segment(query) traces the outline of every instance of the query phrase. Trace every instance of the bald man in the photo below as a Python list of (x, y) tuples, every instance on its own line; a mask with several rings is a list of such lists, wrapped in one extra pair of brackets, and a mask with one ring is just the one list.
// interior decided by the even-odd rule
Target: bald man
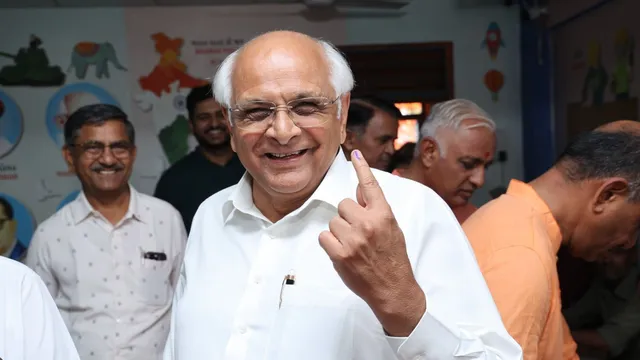
[(560, 292), (556, 264), (556, 255), (561, 245), (567, 246), (573, 255), (588, 261), (605, 260), (619, 250), (631, 248), (637, 241), (640, 219), (640, 123), (630, 121), (620, 121), (602, 127), (579, 137), (567, 147), (555, 165), (543, 175), (527, 184), (512, 179), (506, 194), (480, 208), (464, 223), (463, 227), (473, 247), (478, 261), (508, 330), (523, 348), (525, 360), (550, 360), (577, 359), (576, 347), (561, 312)]
[(427, 187), (369, 166), (361, 150), (352, 150), (350, 163), (340, 148), (346, 137), (347, 114), (354, 78), (346, 60), (331, 44), (299, 33), (280, 31), (259, 36), (226, 58), (214, 76), (214, 96), (222, 106), (229, 121), (232, 147), (247, 171), (238, 184), (217, 193), (202, 203), (195, 215), (173, 308), (171, 329), (165, 350), (165, 360), (233, 359), (300, 360), (478, 359), (521, 359), (521, 350), (506, 332), (463, 232), (444, 202)]
[(476, 104), (471, 101), (463, 99), (455, 99), (433, 105), (428, 117), (421, 126), (420, 137), (416, 147), (414, 159), (408, 169), (404, 172), (403, 176), (419, 182), (433, 189), (450, 207), (461, 224), (477, 209), (469, 201), (475, 191), (484, 185), (486, 168), (493, 162), (496, 146), (495, 124), (488, 114)]

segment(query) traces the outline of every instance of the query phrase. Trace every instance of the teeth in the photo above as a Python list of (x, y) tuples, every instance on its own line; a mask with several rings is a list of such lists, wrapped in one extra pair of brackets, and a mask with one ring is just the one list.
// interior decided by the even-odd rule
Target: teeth
[(115, 172), (115, 170), (104, 170), (99, 172), (102, 174), (114, 174)]
[(298, 155), (302, 153), (302, 150), (300, 151), (289, 153), (283, 153), (279, 154), (271, 153), (270, 155), (277, 158), (282, 158), (295, 155)]

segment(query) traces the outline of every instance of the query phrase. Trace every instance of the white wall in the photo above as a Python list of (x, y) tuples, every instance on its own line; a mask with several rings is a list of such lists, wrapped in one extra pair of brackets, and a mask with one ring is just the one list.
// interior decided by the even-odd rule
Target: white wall
[[(142, 114), (132, 102), (132, 97), (140, 92), (136, 80), (151, 70), (157, 58), (149, 39), (148, 46), (132, 46), (132, 41), (145, 41), (153, 32), (164, 31), (169, 35), (185, 37), (182, 59), (195, 77), (211, 77), (214, 65), (207, 67), (201, 58), (195, 57), (190, 41), (196, 36), (200, 39), (217, 39), (229, 36), (246, 38), (263, 31), (280, 28), (295, 29), (326, 38), (341, 45), (442, 41), (454, 41), (455, 96), (474, 100), (494, 116), (499, 128), (499, 148), (509, 150), (506, 178), (521, 178), (523, 173), (521, 139), (519, 35), (517, 10), (502, 7), (462, 10), (454, 9), (452, 1), (421, 0), (413, 2), (406, 10), (409, 14), (401, 18), (381, 19), (343, 19), (325, 23), (308, 22), (299, 17), (267, 16), (267, 12), (293, 8), (266, 6), (259, 8), (261, 16), (248, 18), (211, 15), (229, 8), (80, 9), (4, 10), (0, 13), (0, 51), (13, 52), (27, 45), (30, 33), (42, 38), (51, 63), (68, 69), (72, 45), (79, 41), (112, 42), (120, 60), (130, 71), (124, 72), (111, 68), (111, 79), (95, 79), (91, 69), (85, 81), (96, 84), (111, 93), (131, 116), (138, 131), (140, 149), (132, 182), (141, 191), (152, 192), (162, 166), (157, 159), (160, 147), (149, 114)], [(0, 180), (0, 192), (20, 200), (34, 215), (39, 223), (54, 212), (60, 200), (69, 192), (78, 188), (78, 181), (72, 177), (60, 177), (55, 173), (65, 169), (57, 147), (49, 137), (45, 126), (46, 108), (50, 98), (59, 88), (0, 87), (19, 104), (24, 117), (25, 128), (22, 140), (14, 151), (0, 160), (0, 167), (16, 166), (18, 180)], [(487, 50), (480, 47), (490, 21), (498, 21), (506, 47), (501, 49), (496, 61), (490, 61)], [(483, 82), (484, 73), (493, 67), (503, 72), (506, 80), (498, 102), (493, 102)], [(500, 172), (497, 164), (489, 171), (486, 187), (473, 199), (479, 204), (489, 199), (488, 190), (500, 184)], [(37, 190), (42, 179), (56, 196), (43, 201), (44, 191)], [(144, 57), (151, 59), (144, 70), (135, 60)], [(69, 72), (66, 85), (80, 81)], [(0, 59), (0, 67), (12, 63), (7, 59)]]

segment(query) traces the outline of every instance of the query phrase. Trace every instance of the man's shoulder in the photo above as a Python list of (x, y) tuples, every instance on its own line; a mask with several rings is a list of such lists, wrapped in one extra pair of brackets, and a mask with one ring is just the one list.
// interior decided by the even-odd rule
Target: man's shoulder
[(230, 186), (219, 191), (210, 196), (202, 202), (198, 210), (205, 208), (209, 209), (214, 208), (219, 208), (225, 204), (229, 199), (230, 201), (231, 196), (235, 190), (238, 186), (238, 184), (233, 184), (235, 185)]
[(185, 178), (193, 175), (186, 173), (189, 170), (191, 170), (194, 162), (194, 159), (197, 155), (194, 150), (174, 163), (161, 174), (160, 181), (165, 180), (163, 181)]
[(76, 200), (74, 200), (64, 206), (58, 210), (53, 214), (43, 221), (39, 223), (35, 231), (35, 235), (45, 233), (49, 235), (57, 233), (62, 227), (66, 227), (71, 224), (72, 214), (71, 216), (72, 207)]
[(532, 219), (536, 214), (535, 209), (528, 203), (522, 199), (512, 196), (508, 194), (504, 194), (497, 198), (492, 200), (475, 211), (469, 218), (465, 224), (469, 223), (469, 228), (477, 226), (488, 228), (496, 227), (503, 228), (505, 224), (509, 224), (515, 222), (520, 225), (524, 225), (531, 227)]
[(536, 237), (546, 234), (539, 229), (535, 209), (525, 201), (511, 195), (505, 194), (493, 200), (476, 210), (463, 224), (463, 228), (471, 244), (478, 253), (482, 249), (494, 251), (513, 246), (519, 246), (536, 250)]
[(138, 192), (139, 204), (144, 207), (148, 207), (152, 209), (154, 213), (168, 213), (172, 215), (179, 215), (179, 212), (168, 202), (162, 199), (143, 193)]
[(0, 257), (0, 273), (7, 275), (7, 284), (11, 287), (20, 287), (26, 281), (34, 281), (38, 279), (38, 275), (31, 269), (25, 265), (17, 261), (1, 256)]

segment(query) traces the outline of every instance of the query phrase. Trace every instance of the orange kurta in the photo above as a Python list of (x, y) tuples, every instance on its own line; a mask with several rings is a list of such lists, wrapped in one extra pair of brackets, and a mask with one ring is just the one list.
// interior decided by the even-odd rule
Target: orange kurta
[(559, 227), (546, 204), (529, 185), (512, 179), (506, 194), (482, 207), (466, 220), (463, 227), (476, 255), (478, 262), (507, 329), (512, 336), (522, 346), (525, 360), (570, 360), (578, 359), (574, 342), (561, 312), (561, 302), (558, 276), (556, 268), (557, 253), (562, 241)]

